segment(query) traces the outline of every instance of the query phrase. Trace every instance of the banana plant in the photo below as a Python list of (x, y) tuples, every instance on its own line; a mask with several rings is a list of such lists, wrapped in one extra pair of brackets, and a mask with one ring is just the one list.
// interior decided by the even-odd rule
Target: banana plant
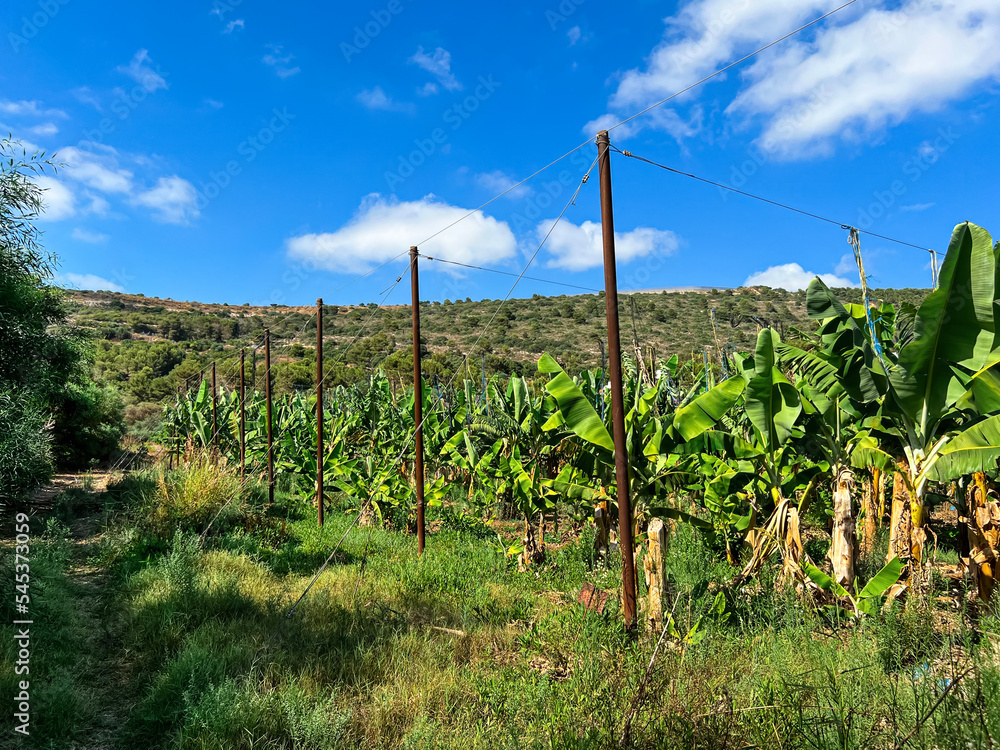
[(558, 460), (558, 440), (553, 439), (553, 434), (545, 429), (549, 414), (543, 399), (532, 395), (526, 381), (518, 376), (512, 376), (503, 390), (495, 380), (488, 385), (488, 414), (480, 416), (481, 421), (469, 428), (476, 432), (496, 437), (500, 443), (500, 452), (496, 464), (499, 473), (498, 480), (507, 489), (524, 520), (524, 533), (522, 563), (526, 565), (543, 561), (545, 557), (543, 538), (540, 545), (532, 523), (533, 517), (554, 507), (554, 494), (549, 481), (554, 474)]
[[(834, 596), (834, 604), (830, 605), (833, 611), (839, 618), (843, 616), (856, 619), (873, 614), (887, 593), (892, 594), (891, 589), (897, 585), (903, 571), (903, 561), (899, 558), (893, 558), (859, 591), (854, 583), (850, 591), (817, 567), (808, 562), (803, 563), (804, 571), (817, 588)], [(851, 606), (849, 610), (844, 607), (845, 603)]]
[[(681, 410), (658, 418), (654, 411), (657, 400), (657, 388), (631, 390), (631, 407), (625, 416), (626, 444), (629, 455), (630, 491), (634, 501), (634, 517), (640, 518), (645, 514), (679, 519), (702, 525), (696, 517), (673, 506), (667, 498), (668, 478), (680, 473), (670, 449), (685, 438), (693, 439), (716, 423), (731, 407), (742, 391), (742, 384), (727, 381), (693, 401)], [(573, 433), (587, 444), (586, 459), (578, 459), (577, 468), (591, 468), (590, 482), (585, 484), (581, 471), (563, 472), (554, 481), (553, 487), (562, 493), (609, 501), (617, 495), (611, 491), (614, 480), (614, 442), (608, 427), (579, 387), (548, 354), (539, 360), (539, 371), (551, 377), (545, 388), (553, 398), (557, 409), (543, 428), (550, 430), (565, 430)]]
[[(852, 495), (855, 480), (854, 469), (871, 468), (886, 469), (892, 462), (891, 456), (880, 449), (870, 432), (861, 428), (862, 421), (876, 413), (888, 386), (883, 363), (893, 356), (889, 346), (894, 332), (895, 308), (883, 303), (872, 316), (870, 325), (864, 305), (843, 305), (822, 280), (816, 278), (810, 283), (807, 294), (807, 307), (810, 317), (819, 321), (819, 331), (802, 348), (783, 343), (777, 347), (782, 364), (797, 375), (796, 385), (803, 408), (803, 423), (808, 436), (799, 450), (821, 467), (823, 480), (832, 480), (833, 516), (832, 542), (829, 553), (835, 579), (839, 585), (850, 588), (854, 580), (855, 542), (855, 517)], [(871, 337), (872, 329), (882, 346), (876, 348)]]
[(461, 430), (449, 439), (441, 450), (441, 454), (462, 472), (466, 502), (475, 509), (482, 520), (488, 520), (495, 506), (497, 497), (501, 494), (495, 468), (503, 448), (502, 440), (497, 440), (484, 449), (476, 446), (476, 442), (467, 430)]
[(1000, 416), (976, 411), (976, 405), (995, 406), (988, 393), (996, 381), (994, 368), (1000, 360), (1000, 332), (997, 325), (995, 302), (1000, 285), (1000, 251), (986, 230), (967, 222), (956, 226), (939, 277), (939, 286), (923, 303), (912, 318), (912, 337), (899, 351), (897, 366), (890, 368), (888, 393), (882, 415), (889, 428), (885, 434), (898, 438), (906, 461), (906, 484), (912, 498), (913, 525), (911, 548), (918, 562), (924, 558), (927, 486), (929, 481), (950, 481), (981, 470), (994, 468), (1000, 455)]

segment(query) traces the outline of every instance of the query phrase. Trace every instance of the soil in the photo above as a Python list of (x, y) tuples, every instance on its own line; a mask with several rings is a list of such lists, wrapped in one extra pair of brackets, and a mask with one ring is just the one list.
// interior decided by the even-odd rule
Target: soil
[(74, 611), (87, 640), (81, 647), (75, 679), (85, 687), (84, 696), (89, 705), (88, 716), (91, 724), (79, 735), (85, 739), (72, 741), (66, 747), (70, 750), (107, 750), (119, 746), (118, 735), (130, 709), (129, 666), (119, 636), (120, 624), (106, 570), (91, 564), (99, 550), (103, 535), (100, 496), (106, 489), (110, 474), (106, 472), (93, 472), (86, 474), (62, 474), (55, 476), (50, 484), (36, 491), (32, 499), (33, 515), (47, 516), (54, 511), (60, 494), (71, 489), (87, 489), (95, 494), (95, 502), (89, 503), (70, 524), (73, 546), (71, 558), (65, 574), (71, 594), (75, 598)]

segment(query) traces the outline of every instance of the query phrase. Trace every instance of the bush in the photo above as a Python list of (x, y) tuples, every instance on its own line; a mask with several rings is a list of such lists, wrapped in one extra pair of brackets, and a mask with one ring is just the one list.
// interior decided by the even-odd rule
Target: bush
[(66, 469), (77, 470), (88, 468), (93, 462), (109, 459), (125, 432), (124, 407), (118, 394), (108, 387), (89, 382), (83, 384), (71, 383), (54, 399), (53, 451), (58, 465)]
[(244, 487), (238, 472), (214, 465), (205, 459), (193, 463), (186, 469), (169, 472), (154, 470), (147, 473), (151, 481), (139, 490), (135, 509), (137, 526), (162, 538), (171, 538), (176, 530), (200, 532), (215, 518), (214, 529), (224, 530), (247, 515), (250, 509), (247, 500), (256, 491)]
[(33, 403), (29, 396), (0, 389), (0, 475), (4, 480), (0, 488), (0, 502), (11, 502), (20, 498), (48, 480), (53, 470), (51, 440), (43, 411)]

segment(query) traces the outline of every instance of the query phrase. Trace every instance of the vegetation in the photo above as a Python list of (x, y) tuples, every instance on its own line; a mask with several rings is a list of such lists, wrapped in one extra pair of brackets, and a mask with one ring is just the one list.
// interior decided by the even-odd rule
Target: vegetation
[[(693, 523), (715, 537), (733, 564), (745, 564), (738, 581), (754, 576), (771, 555), (780, 551), (785, 574), (808, 588), (835, 588), (818, 582), (799, 531), (802, 516), (817, 498), (831, 521), (833, 582), (849, 593), (855, 584), (855, 483), (863, 484), (869, 499), (880, 493), (882, 477), (895, 466), (901, 484), (893, 499), (890, 560), (915, 561), (918, 576), (927, 538), (926, 518), (931, 505), (945, 496), (970, 519), (970, 508), (988, 507), (982, 474), (994, 474), (1000, 451), (1000, 406), (993, 381), (1000, 355), (993, 317), (998, 248), (984, 229), (966, 223), (956, 228), (941, 273), (940, 287), (917, 308), (905, 302), (898, 311), (886, 302), (870, 313), (863, 305), (842, 303), (818, 278), (809, 287), (806, 306), (818, 329), (798, 332), (793, 344), (783, 341), (774, 329), (761, 329), (753, 354), (721, 358), (726, 378), (717, 384), (710, 368), (693, 373), (694, 387), (683, 387), (679, 359), (648, 361), (639, 352), (628, 364), (625, 425), (637, 532), (654, 515)], [(601, 502), (611, 513), (617, 497), (609, 409), (605, 408), (602, 371), (586, 371), (574, 381), (549, 354), (538, 361), (539, 381), (494, 376), (482, 394), (470, 378), (460, 388), (435, 381), (424, 389), (424, 435), (435, 478), (426, 490), (433, 505), (450, 478), (467, 487), (466, 510), (482, 520), (514, 507), (525, 522), (522, 562), (543, 559), (532, 523), (558, 507), (579, 520)], [(413, 388), (396, 393), (382, 370), (364, 384), (333, 389), (323, 417), (328, 443), (323, 473), (367, 512), (411, 526), (414, 513), (409, 467), (413, 457)], [(180, 397), (167, 414), (170, 439), (238, 457), (237, 398), (212, 396), (203, 384), (196, 396)], [(292, 474), (307, 497), (315, 493), (315, 397), (295, 396), (279, 404), (274, 458), (280, 470)], [(267, 451), (263, 403), (252, 395), (246, 455), (259, 466)], [(992, 564), (977, 563), (984, 599), (992, 589)], [(993, 523), (971, 519), (968, 534), (973, 539)], [(876, 512), (868, 502), (866, 524)]]
[[(996, 325), (1000, 248), (984, 229), (968, 223), (956, 227), (934, 292), (905, 292), (868, 307), (857, 292), (832, 291), (818, 279), (799, 295), (765, 289), (626, 297), (625, 423), (637, 565), (642, 606), (638, 629), (623, 628), (614, 443), (599, 345), (600, 297), (538, 298), (505, 305), (497, 332), (465, 360), (490, 305), (470, 301), (427, 306), (423, 391), (428, 547), (416, 557), (412, 384), (404, 309), (328, 308), (327, 327), (334, 345), (322, 410), (324, 494), (317, 495), (312, 311), (183, 305), (101, 293), (75, 296), (71, 319), (101, 337), (91, 361), (88, 339), (68, 326), (62, 295), (48, 286), (53, 264), (36, 245), (37, 191), (25, 177), (46, 164), (39, 154), (5, 169), (0, 379), (0, 467), (8, 500), (24, 495), (60, 464), (81, 464), (109, 451), (121, 435), (121, 405), (108, 381), (124, 391), (134, 432), (164, 446), (157, 463), (114, 478), (103, 493), (87, 478), (32, 521), (32, 747), (271, 748), (630, 747), (808, 748), (993, 747), (1000, 732), (1000, 630), (994, 579), (1000, 536), (1000, 505), (995, 488), (1000, 454), (1000, 336)], [(0, 557), (0, 611), (15, 620), (13, 554)], [(15, 694), (15, 643), (0, 645), (0, 690)], [(265, 326), (273, 331), (275, 367), (264, 374), (252, 348)], [(269, 453), (262, 383), (274, 381), (274, 449)], [(611, 595), (604, 610), (576, 600), (585, 583)], [(263, 469), (270, 455), (278, 473), (273, 503)], [(644, 541), (662, 521), (668, 531), (662, 550)], [(211, 361), (221, 378), (214, 391), (202, 375)], [(559, 339), (542, 339), (554, 317), (564, 324)], [(317, 502), (329, 510), (324, 528), (315, 523)], [(250, 386), (243, 400), (234, 389), (241, 373)], [(239, 349), (249, 349), (248, 370), (239, 373)]]
[[(547, 531), (548, 561), (526, 576), (495, 539), (496, 525), (486, 527), (459, 513), (458, 492), (428, 512), (433, 534), (424, 557), (417, 560), (414, 535), (376, 526), (348, 536), (331, 565), (290, 619), (284, 616), (352, 521), (354, 501), (340, 494), (333, 497), (325, 529), (317, 529), (311, 504), (280, 490), (272, 507), (258, 483), (243, 488), (237, 473), (195, 462), (188, 470), (134, 472), (98, 496), (78, 489), (64, 495), (34, 548), (33, 576), (46, 593), (33, 630), (35, 725), (28, 747), (66, 747), (85, 742), (111, 748), (600, 748), (617, 746), (626, 717), (633, 708), (632, 748), (891, 748), (908, 737), (906, 748), (989, 747), (997, 736), (1000, 620), (989, 609), (941, 604), (941, 598), (963, 602), (964, 587), (936, 577), (933, 587), (856, 622), (803, 602), (767, 568), (754, 586), (726, 590), (735, 572), (706, 537), (690, 525), (677, 525), (664, 552), (669, 603), (676, 616), (676, 635), (666, 636), (639, 704), (633, 704), (656, 641), (624, 637), (614, 595), (602, 615), (574, 603), (584, 581), (612, 591), (619, 580), (618, 557), (598, 558), (590, 529), (575, 539), (564, 522), (559, 534)], [(0, 691), (13, 690), (10, 639), (3, 644)], [(202, 545), (196, 535), (208, 515), (226, 510)], [(12, 570), (1, 574), (4, 616), (10, 616)], [(887, 552), (887, 534), (879, 532), (871, 559)]]
[[(253, 362), (252, 347), (261, 345), (264, 327), (271, 331), (274, 386), (279, 395), (310, 389), (315, 383), (315, 310), (311, 308), (234, 306), (179, 302), (106, 292), (72, 292), (69, 304), (72, 322), (98, 338), (97, 368), (100, 375), (120, 388), (127, 405), (129, 423), (148, 436), (152, 425), (147, 422), (177, 391), (195, 387), (207, 365), (215, 360), (222, 381), (233, 387), (240, 349), (246, 349), (249, 362)], [(480, 331), (498, 306), (496, 300), (428, 302), (421, 309), (426, 375), (446, 380), (467, 365), (477, 377), (515, 374), (532, 378), (539, 354), (549, 352), (571, 371), (602, 366), (601, 344), (606, 338), (602, 295), (543, 297), (510, 300), (473, 353)], [(809, 325), (804, 292), (755, 288), (634, 294), (622, 299), (623, 338), (627, 350), (639, 349), (655, 357), (674, 353), (701, 366), (707, 353), (717, 378), (723, 376), (720, 352), (752, 348), (759, 324), (786, 331)], [(396, 385), (412, 382), (411, 319), (409, 307), (325, 306), (327, 383), (351, 386), (381, 368)], [(876, 297), (891, 303), (920, 305), (926, 290), (879, 290)], [(837, 290), (844, 301), (860, 302), (860, 290)], [(258, 352), (256, 382), (262, 384), (263, 359)]]

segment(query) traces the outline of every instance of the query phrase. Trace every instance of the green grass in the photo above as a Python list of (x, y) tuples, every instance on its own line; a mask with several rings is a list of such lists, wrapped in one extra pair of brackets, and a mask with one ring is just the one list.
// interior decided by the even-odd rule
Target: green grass
[[(428, 537), (427, 553), (418, 560), (412, 535), (357, 527), (292, 617), (284, 616), (352, 520), (335, 506), (323, 531), (316, 528), (312, 510), (285, 494), (269, 509), (255, 490), (240, 498), (201, 548), (194, 523), (184, 517), (192, 482), (215, 487), (224, 477), (134, 474), (101, 497), (63, 502), (62, 517), (107, 519), (103, 545), (91, 561), (107, 576), (103, 615), (110, 636), (93, 641), (73, 615), (82, 592), (64, 575), (71, 563), (66, 527), (54, 524), (39, 544), (33, 574), (45, 592), (38, 613), (36, 723), (30, 747), (69, 747), (90, 737), (101, 713), (113, 712), (115, 728), (106, 746), (128, 748), (599, 748), (615, 746), (653, 650), (654, 639), (623, 634), (613, 596), (605, 615), (585, 611), (574, 600), (584, 580), (614, 591), (620, 563), (596, 564), (587, 539), (553, 549), (545, 566), (524, 573), (469, 520), (450, 512), (432, 516), (442, 529)], [(767, 574), (746, 591), (726, 593), (724, 613), (711, 609), (732, 572), (700, 537), (683, 525), (672, 534), (666, 553), (669, 598), (682, 634), (697, 625), (704, 638), (694, 646), (670, 637), (661, 650), (631, 728), (634, 748), (891, 748), (919, 725), (907, 748), (988, 748), (1000, 734), (999, 620), (986, 611), (972, 630), (961, 617), (942, 628), (932, 593), (855, 624), (831, 623)], [(117, 687), (112, 693), (94, 692), (95, 659), (115, 664)], [(949, 661), (965, 653), (977, 667), (930, 713), (949, 679), (966, 667)], [(5, 644), (0, 690), (11, 691), (10, 644)], [(4, 570), (4, 598), (12, 579)]]

